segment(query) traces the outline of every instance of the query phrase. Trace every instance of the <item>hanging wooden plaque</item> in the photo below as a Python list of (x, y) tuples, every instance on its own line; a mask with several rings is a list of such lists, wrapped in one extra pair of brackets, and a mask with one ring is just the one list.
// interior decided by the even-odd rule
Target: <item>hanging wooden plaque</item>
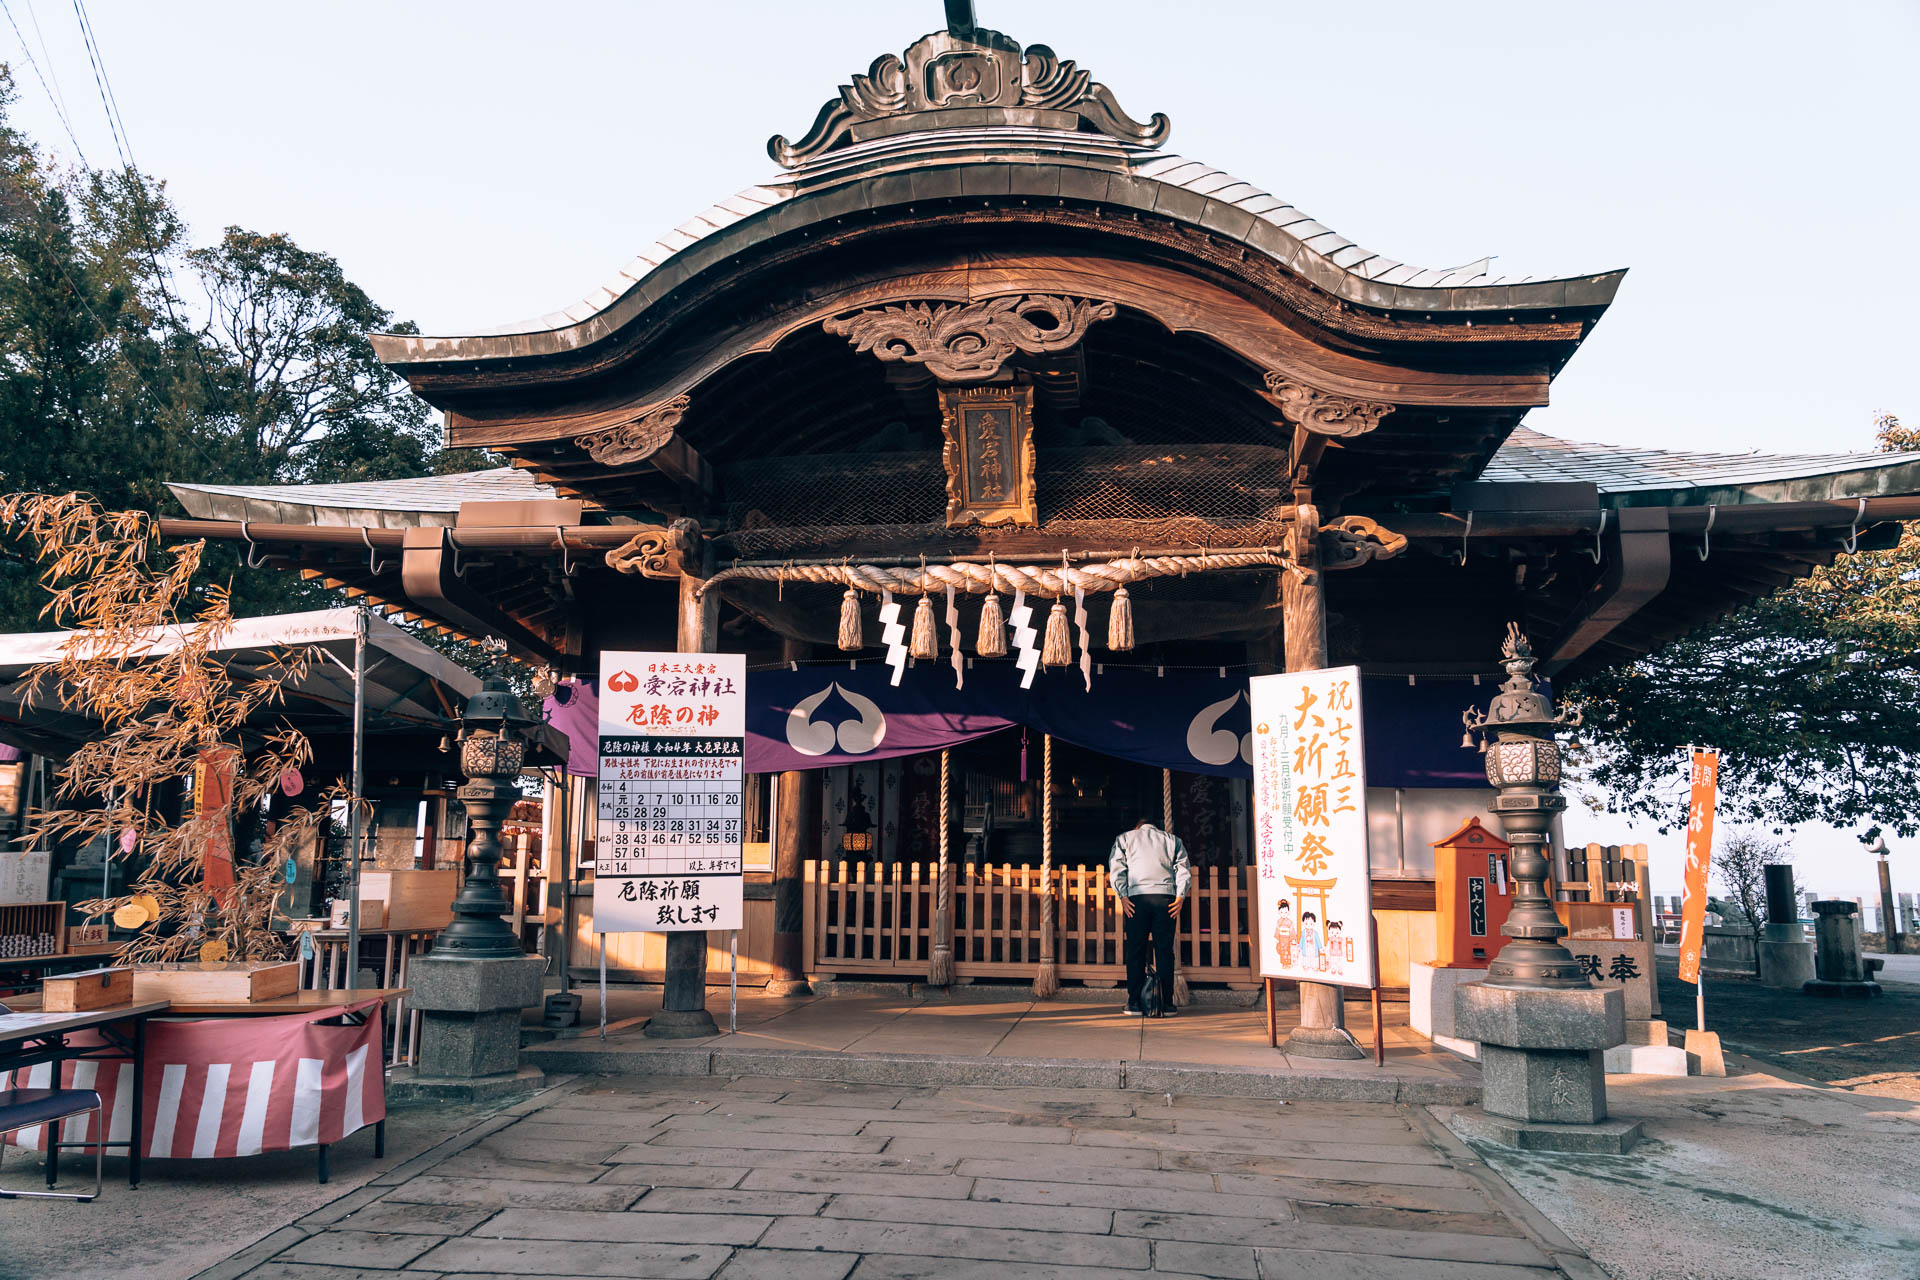
[(1032, 435), (1033, 390), (1030, 385), (992, 384), (971, 386), (943, 386), (940, 390), (943, 412), (944, 458), (948, 479), (947, 524), (951, 527), (967, 525), (1035, 525), (1037, 520), (1034, 486), (1035, 456)]

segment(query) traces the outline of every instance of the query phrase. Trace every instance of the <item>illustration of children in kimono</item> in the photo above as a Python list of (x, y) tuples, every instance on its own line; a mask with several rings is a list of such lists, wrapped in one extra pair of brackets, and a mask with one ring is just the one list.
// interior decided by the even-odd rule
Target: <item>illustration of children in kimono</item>
[(1326, 925), (1327, 945), (1324, 953), (1326, 962), (1323, 969), (1331, 975), (1336, 976), (1343, 974), (1343, 947), (1341, 922), (1329, 920)]
[(1280, 964), (1284, 968), (1291, 968), (1293, 964), (1295, 943), (1295, 927), (1292, 910), (1289, 900), (1281, 899), (1278, 904), (1277, 921), (1274, 936), (1275, 945)]
[(1301, 956), (1299, 968), (1312, 972), (1321, 971), (1324, 967), (1321, 955), (1321, 934), (1317, 916), (1311, 912), (1302, 913), (1299, 945)]

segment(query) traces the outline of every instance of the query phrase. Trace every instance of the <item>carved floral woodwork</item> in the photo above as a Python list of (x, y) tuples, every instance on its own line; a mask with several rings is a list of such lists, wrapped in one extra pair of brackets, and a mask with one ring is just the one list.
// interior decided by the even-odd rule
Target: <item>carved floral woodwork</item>
[(1391, 558), (1401, 553), (1409, 543), (1405, 535), (1380, 527), (1376, 521), (1362, 516), (1351, 515), (1341, 517), (1319, 527), (1319, 557), (1321, 567), (1330, 571), (1357, 567), (1373, 560)]
[(632, 420), (575, 438), (575, 444), (589, 454), (595, 461), (607, 466), (621, 466), (645, 460), (666, 444), (689, 408), (690, 396), (681, 395), (662, 403), (649, 407)]
[(1395, 409), (1391, 403), (1367, 401), (1323, 391), (1292, 379), (1277, 371), (1268, 371), (1265, 376), (1266, 388), (1288, 422), (1314, 434), (1335, 437), (1356, 437), (1373, 431), (1383, 417)]
[(825, 320), (826, 333), (848, 338), (857, 351), (870, 352), (883, 361), (922, 365), (944, 382), (978, 382), (994, 378), (1016, 354), (1037, 355), (1067, 350), (1081, 341), (1093, 323), (1116, 316), (1118, 307), (1107, 301), (1043, 295), (1016, 295), (966, 303), (911, 303), (861, 311)]
[[(1025, 48), (999, 32), (976, 27), (963, 36), (945, 30), (923, 37), (899, 56), (887, 53), (874, 61), (865, 75), (856, 74), (821, 108), (807, 134), (794, 143), (779, 135), (769, 140), (768, 153), (778, 163), (791, 169), (842, 144), (865, 123), (902, 115), (970, 108), (1024, 109), (1028, 112), (1058, 112), (1068, 117), (1063, 127), (1085, 127), (1136, 146), (1161, 146), (1171, 131), (1167, 116), (1157, 113), (1144, 125), (1122, 110), (1110, 89), (1042, 44)], [(1036, 123), (1030, 118), (1009, 123)]]
[(940, 393), (943, 412), (944, 460), (948, 478), (947, 524), (950, 528), (965, 525), (1036, 525), (1037, 517), (1032, 412), (1033, 390), (1030, 385), (998, 384), (984, 386), (942, 387)]

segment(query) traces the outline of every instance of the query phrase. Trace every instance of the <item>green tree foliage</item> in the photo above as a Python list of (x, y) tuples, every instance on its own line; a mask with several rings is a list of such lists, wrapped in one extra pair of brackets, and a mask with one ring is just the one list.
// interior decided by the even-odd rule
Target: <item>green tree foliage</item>
[[(1637, 661), (1585, 677), (1568, 689), (1586, 714), (1582, 754), (1586, 775), (1617, 809), (1657, 819), (1667, 830), (1685, 819), (1684, 753), (1690, 743), (1721, 752), (1719, 808), (1725, 819), (1778, 827), (1807, 821), (1847, 827), (1873, 820), (1910, 837), (1920, 828), (1920, 557), (1920, 525), (1908, 524), (1895, 548), (1839, 556), (1833, 564)], [(1920, 434), (1887, 413), (1875, 425), (1882, 450), (1920, 452)]]
[[(484, 467), (484, 454), (442, 451), (429, 408), (374, 357), (368, 331), (409, 330), (350, 280), (332, 256), (303, 248), (285, 236), (228, 228), (216, 243), (195, 249), (162, 184), (132, 170), (61, 172), (9, 120), (15, 93), (11, 76), (0, 66), (0, 487), (13, 492), (87, 492), (109, 509), (178, 510), (164, 482), (290, 483), (382, 479)], [(212, 547), (205, 558), (203, 581), (231, 581), (240, 613), (319, 605), (324, 593), (284, 575), (233, 575), (233, 553)], [(0, 630), (37, 629), (47, 599), (18, 540), (0, 533)]]

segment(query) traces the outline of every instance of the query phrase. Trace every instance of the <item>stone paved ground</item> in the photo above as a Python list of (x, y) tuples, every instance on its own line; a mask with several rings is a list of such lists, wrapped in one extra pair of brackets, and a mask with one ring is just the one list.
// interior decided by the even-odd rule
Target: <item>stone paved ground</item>
[(473, 1128), (470, 1138), (415, 1159), (203, 1274), (203, 1280), (420, 1280), (443, 1276), (826, 1278), (1102, 1277), (1131, 1272), (1258, 1279), (1505, 1280), (1602, 1274), (1423, 1109), (1386, 1103), (1309, 1103), (1103, 1091), (840, 1084), (789, 1078), (584, 1077)]

